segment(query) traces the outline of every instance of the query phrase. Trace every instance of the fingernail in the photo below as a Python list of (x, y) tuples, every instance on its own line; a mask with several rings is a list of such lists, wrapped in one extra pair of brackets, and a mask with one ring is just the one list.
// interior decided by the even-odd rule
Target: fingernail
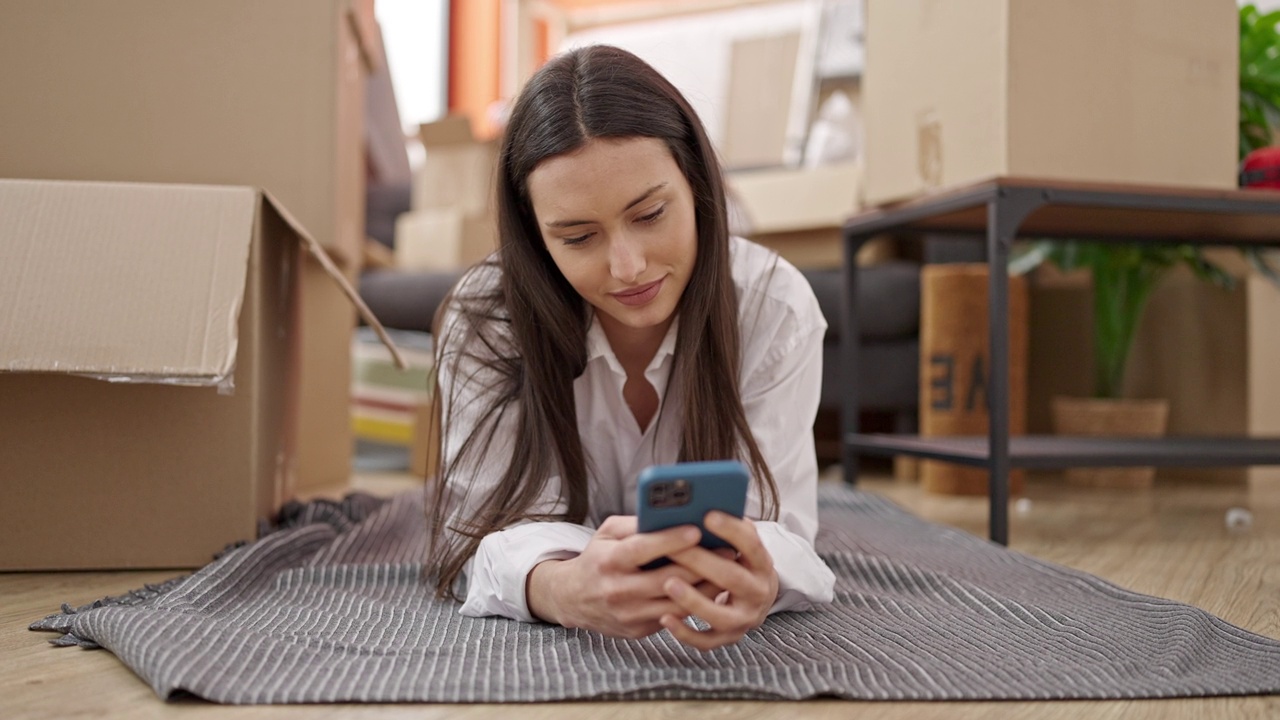
[(683, 534), (683, 539), (687, 542), (696, 542), (700, 539), (701, 535), (700, 531), (695, 527), (689, 527)]
[(684, 593), (684, 587), (679, 584), (675, 579), (671, 579), (665, 584), (664, 588), (668, 595), (672, 597), (678, 597)]

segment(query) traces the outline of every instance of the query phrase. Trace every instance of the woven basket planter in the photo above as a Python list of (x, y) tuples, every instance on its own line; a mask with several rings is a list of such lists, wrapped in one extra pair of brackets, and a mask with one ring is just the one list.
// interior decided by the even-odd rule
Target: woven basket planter
[[(1161, 437), (1166, 431), (1169, 409), (1168, 400), (1124, 400), (1089, 398), (1055, 397), (1052, 402), (1052, 413), (1055, 432), (1063, 436), (1130, 438)], [(1104, 467), (1100, 468), (1074, 468), (1064, 471), (1067, 484), (1094, 487), (1148, 488), (1154, 484), (1155, 467)]]

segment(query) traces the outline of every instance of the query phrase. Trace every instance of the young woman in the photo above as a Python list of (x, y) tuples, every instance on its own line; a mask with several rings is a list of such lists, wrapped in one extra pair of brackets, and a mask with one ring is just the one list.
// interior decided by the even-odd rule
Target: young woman
[[(728, 234), (722, 172), (701, 124), (682, 95), (652, 68), (626, 51), (597, 45), (557, 56), (534, 75), (512, 109), (497, 167), (499, 253), (467, 274), (443, 306), (438, 324), (438, 392), (444, 429), (429, 568), (441, 594), (463, 599), (462, 614), (551, 622), (634, 639), (666, 629), (684, 643), (703, 650), (734, 643), (773, 612), (805, 609), (832, 598), (834, 577), (814, 551), (817, 470), (811, 430), (819, 398), (824, 320), (805, 278), (775, 254)], [(737, 550), (712, 552), (698, 546), (699, 532), (692, 525), (642, 535), (636, 531), (636, 480), (648, 465), (740, 457), (753, 472), (745, 520), (711, 512), (704, 523)], [(675, 562), (648, 572), (639, 567), (664, 555)], [(710, 627), (698, 632), (682, 621), (695, 615)]]

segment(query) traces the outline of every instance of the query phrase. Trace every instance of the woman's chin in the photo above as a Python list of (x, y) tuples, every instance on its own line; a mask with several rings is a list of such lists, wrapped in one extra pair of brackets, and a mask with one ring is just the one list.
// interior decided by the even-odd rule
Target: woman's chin
[(613, 324), (620, 329), (636, 332), (659, 330), (666, 331), (675, 312), (656, 308), (646, 308), (639, 310), (624, 308), (621, 312), (615, 311), (607, 313)]

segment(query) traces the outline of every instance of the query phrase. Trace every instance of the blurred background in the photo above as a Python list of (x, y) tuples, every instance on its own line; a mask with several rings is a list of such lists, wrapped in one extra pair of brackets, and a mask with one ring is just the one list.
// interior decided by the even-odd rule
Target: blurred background
[[(446, 2), (442, 0), (377, 0), (375, 14), (383, 35), (401, 119), (407, 134), (414, 137), (420, 124), (432, 122), (449, 113), (466, 115), (475, 122), (477, 135), (485, 138), (497, 131), (505, 104), (534, 70), (552, 53), (588, 44), (607, 43), (633, 51), (654, 65), (689, 97), (718, 143), (725, 140), (729, 96), (737, 90), (730, 83), (735, 44), (739, 56), (767, 50), (760, 39), (773, 37), (781, 47), (759, 63), (777, 61), (779, 78), (791, 71), (781, 95), (802, 105), (786, 117), (800, 124), (814, 90), (808, 81), (855, 81), (862, 68), (862, 1), (858, 0), (692, 0), (681, 2), (646, 0), (487, 0)], [(758, 94), (771, 98), (772, 107), (780, 89), (764, 85)], [(794, 144), (806, 134), (801, 124), (791, 129)]]
[[(611, 44), (630, 50), (652, 64), (683, 92), (700, 116), (729, 173), (734, 231), (772, 246), (827, 287), (831, 303), (838, 302), (839, 224), (857, 209), (857, 162), (863, 134), (858, 108), (863, 55), (863, 0), (421, 0), (377, 0), (373, 10), (386, 52), (388, 83), (377, 75), (370, 76), (367, 114), (370, 163), (366, 231), (379, 245), (370, 249), (362, 290), (384, 319), (400, 329), (427, 333), (429, 320), (420, 309), (433, 306), (462, 270), (495, 247), (489, 197), (494, 147), (511, 101), (531, 74), (555, 52), (591, 44)], [(356, 387), (358, 464), (397, 463), (399, 456), (391, 432), (378, 432), (393, 401), (367, 382)], [(377, 362), (382, 353), (367, 330), (357, 347), (356, 370)], [(906, 365), (896, 385), (915, 387)], [(839, 404), (833, 390), (827, 404)], [(901, 354), (915, 351), (903, 344)]]
[[(726, 168), (732, 230), (777, 251), (807, 277), (831, 326), (826, 339), (822, 403), (814, 433), (823, 463), (838, 462), (841, 388), (857, 384), (865, 429), (930, 433), (933, 378), (929, 364), (928, 264), (982, 262), (982, 247), (941, 238), (877, 237), (846, 259), (840, 227), (857, 213), (1007, 175), (1091, 182), (1233, 189), (1244, 154), (1271, 144), (1280, 92), (1275, 0), (1243, 6), (1231, 0), (480, 0), (0, 0), (0, 97), (21, 99), (0, 104), (0, 177), (31, 179), (251, 185), (269, 190), (318, 241), (411, 356), (413, 371), (400, 373), (326, 274), (308, 261), (300, 282), (296, 468), (299, 488), (346, 483), (353, 467), (425, 472), (436, 441), (426, 429), (432, 389), (430, 326), (439, 301), (464, 270), (497, 247), (490, 197), (495, 149), (511, 100), (544, 60), (563, 49), (604, 42), (635, 51), (680, 87), (700, 115)], [(1271, 290), (1213, 288), (1183, 271), (1162, 284), (1136, 337), (1123, 395), (1169, 397), (1168, 432), (1210, 434), (1280, 432), (1280, 388), (1268, 380), (1264, 356), (1280, 342), (1260, 319), (1280, 307)], [(1025, 402), (1021, 433), (1052, 433), (1051, 397), (1092, 394), (1094, 370), (1090, 279), (1046, 265), (1029, 274), (1026, 323), (1010, 329), (1029, 347), (1022, 377), (1013, 379)], [(855, 376), (841, 367), (844, 262), (858, 266), (859, 362)], [(1251, 279), (1249, 265), (1223, 257), (1228, 273)], [(982, 377), (977, 355), (955, 377)], [(1210, 348), (1188, 362), (1185, 348)], [(1213, 475), (1238, 481), (1243, 470)]]

